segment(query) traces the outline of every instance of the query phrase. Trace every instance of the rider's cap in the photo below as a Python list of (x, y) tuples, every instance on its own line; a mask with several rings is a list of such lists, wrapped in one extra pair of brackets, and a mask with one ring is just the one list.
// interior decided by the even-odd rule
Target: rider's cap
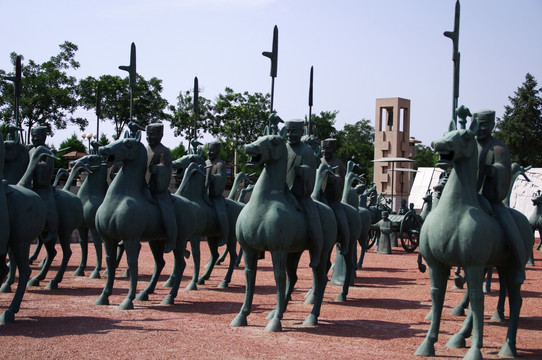
[(336, 148), (337, 140), (337, 139), (332, 138), (328, 138), (322, 141), (322, 145), (323, 149), (325, 147)]
[(163, 124), (161, 123), (152, 123), (146, 126), (146, 131), (149, 132), (151, 130), (155, 130), (153, 131), (159, 130), (157, 131), (163, 132)]
[(473, 117), (478, 119), (478, 123), (485, 122), (495, 122), (495, 111), (491, 110), (481, 110), (473, 114)]
[(301, 129), (303, 129), (304, 125), (304, 120), (298, 119), (293, 119), (285, 122), (285, 125), (288, 130)]

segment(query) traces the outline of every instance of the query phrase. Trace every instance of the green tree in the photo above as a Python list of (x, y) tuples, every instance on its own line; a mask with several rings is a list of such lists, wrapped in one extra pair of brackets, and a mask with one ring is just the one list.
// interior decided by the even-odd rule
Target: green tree
[(184, 146), (183, 146), (181, 142), (178, 146), (172, 149), (171, 150), (172, 159), (175, 160), (179, 159), (180, 158), (186, 154), (186, 150)]
[(531, 74), (527, 73), (525, 78), (525, 82), (514, 92), (514, 96), (509, 97), (510, 105), (506, 105), (504, 114), (502, 119), (498, 118), (496, 126), (495, 137), (505, 142), (509, 149), (512, 161), (524, 166), (532, 165), (534, 167), (538, 167), (542, 166), (542, 153), (539, 152), (542, 147), (542, 98), (539, 94), (542, 90), (542, 88), (538, 88), (537, 82)]
[(338, 132), (335, 127), (336, 117), (339, 111), (335, 110), (333, 111), (321, 111), (319, 115), (313, 114), (315, 115), (310, 116), (314, 123), (316, 134), (321, 141), (328, 138), (332, 138), (336, 137)]
[[(19, 103), (20, 107), (20, 124), (15, 124), (14, 113), (14, 83), (2, 79), (0, 98), (0, 115), (3, 122), (26, 127), (26, 142), (30, 143), (30, 130), (35, 126), (40, 125), (47, 126), (49, 133), (53, 134), (53, 129), (65, 129), (68, 123), (75, 124), (82, 130), (87, 126), (88, 122), (85, 118), (76, 117), (72, 116), (78, 107), (77, 86), (77, 79), (67, 74), (67, 70), (76, 70), (81, 65), (75, 59), (75, 54), (78, 49), (77, 45), (67, 41), (60, 45), (60, 52), (44, 63), (39, 64), (32, 60), (28, 60), (26, 64), (22, 63), (22, 85)], [(11, 61), (15, 66), (17, 55), (14, 51), (11, 55)], [(7, 73), (3, 71), (3, 75), (14, 76), (13, 72)], [(21, 54), (21, 59), (25, 58)]]
[[(187, 140), (191, 140), (193, 137), (194, 119), (195, 115), (194, 110), (194, 103), (193, 92), (189, 90), (184, 92), (180, 92), (177, 98), (177, 106), (170, 105), (169, 108), (172, 114), (170, 121), (170, 127), (174, 129), (174, 136), (182, 136)], [(208, 132), (211, 123), (214, 116), (212, 109), (213, 106), (211, 101), (201, 96), (198, 96), (198, 114), (196, 128), (196, 138), (198, 139), (202, 137), (203, 133)]]
[[(80, 105), (87, 110), (96, 109), (97, 100), (96, 95), (98, 84), (101, 83), (101, 119), (113, 122), (115, 129), (114, 139), (118, 139), (130, 120), (130, 98), (129, 77), (122, 78), (119, 76), (103, 75), (98, 79), (91, 77), (83, 78), (79, 83)], [(133, 96), (133, 121), (143, 127), (151, 123), (158, 122), (165, 120), (170, 120), (171, 115), (166, 113), (168, 102), (160, 95), (163, 89), (161, 80), (154, 77), (147, 81), (141, 75), (137, 75), (137, 80)]]
[(68, 160), (62, 157), (66, 152), (76, 151), (78, 152), (87, 153), (88, 149), (78, 137), (74, 132), (71, 137), (61, 142), (60, 149), (69, 149), (69, 150), (57, 154), (58, 160), (55, 161), (55, 166), (58, 168), (68, 168)]
[(336, 156), (344, 162), (352, 160), (364, 169), (365, 177), (368, 179), (372, 179), (373, 171), (373, 165), (372, 161), (374, 156), (374, 130), (370, 120), (363, 119), (353, 124), (345, 124), (344, 128), (338, 132), (336, 136), (338, 145)]
[(110, 142), (105, 133), (102, 133), (99, 138), (98, 143), (101, 146), (105, 146), (109, 144)]
[(420, 144), (416, 144), (416, 154), (413, 165), (413, 169), (417, 169), (420, 167), (435, 167), (438, 160), (438, 155), (431, 147)]

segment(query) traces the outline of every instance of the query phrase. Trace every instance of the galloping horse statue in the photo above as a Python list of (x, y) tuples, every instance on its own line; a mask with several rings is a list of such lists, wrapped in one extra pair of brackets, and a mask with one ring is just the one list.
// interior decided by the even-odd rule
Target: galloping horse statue
[[(174, 167), (185, 168), (184, 176), (176, 194), (190, 200), (194, 205), (196, 213), (196, 228), (190, 239), (193, 260), (194, 262), (194, 274), (192, 280), (186, 288), (190, 290), (194, 290), (206, 280), (208, 280), (216, 262), (219, 257), (218, 246), (221, 235), (221, 231), (215, 208), (211, 204), (206, 196), (205, 175), (204, 169), (205, 163), (202, 157), (194, 154), (184, 156), (174, 162)], [(226, 246), (230, 257), (230, 261), (227, 273), (224, 279), (218, 286), (222, 288), (227, 287), (230, 281), (234, 268), (234, 264), (237, 257), (236, 248), (235, 225), (243, 204), (230, 199), (225, 199), (225, 206), (228, 218), (228, 222), (230, 227)], [(198, 278), (201, 257), (200, 254), (200, 241), (202, 236), (205, 236), (210, 249), (211, 257), (209, 264), (205, 273), (202, 277)]]
[[(251, 311), (254, 293), (258, 257), (262, 251), (269, 251), (271, 254), (277, 291), (277, 302), (275, 310), (271, 312), (271, 319), (264, 330), (274, 332), (282, 330), (281, 321), (287, 302), (287, 287), (291, 288), (295, 284), (297, 267), (302, 253), (310, 247), (306, 215), (292, 204), (285, 184), (288, 158), (286, 145), (281, 135), (266, 135), (245, 147), (246, 154), (251, 158), (247, 165), (255, 166), (264, 165), (264, 169), (254, 187), (250, 200), (241, 211), (238, 218), (236, 228), (237, 239), (244, 252), (246, 286), (244, 303), (239, 313), (231, 323), (231, 326), (247, 326), (247, 317)], [(327, 281), (327, 260), (336, 241), (337, 229), (335, 217), (331, 208), (319, 202), (316, 202), (322, 225), (324, 243), (318, 267), (313, 270), (313, 275), (316, 280), (315, 301), (311, 314), (305, 320), (305, 325), (316, 325)]]
[[(103, 291), (96, 301), (95, 305), (108, 305), (115, 278), (116, 260), (116, 252), (118, 243), (123, 240), (130, 277), (130, 286), (127, 296), (119, 306), (120, 309), (133, 309), (133, 302), (136, 292), (138, 277), (138, 257), (141, 246), (140, 241), (148, 241), (155, 261), (155, 268), (150, 282), (147, 288), (138, 295), (138, 300), (146, 300), (149, 294), (154, 291), (159, 276), (165, 264), (163, 254), (167, 238), (158, 206), (152, 196), (145, 180), (145, 174), (147, 170), (147, 151), (144, 145), (140, 143), (140, 131), (135, 138), (128, 137), (116, 141), (99, 149), (99, 154), (105, 156), (109, 162), (123, 161), (123, 165), (109, 187), (102, 205), (98, 209), (96, 215), (96, 228), (103, 240), (106, 254), (107, 272), (107, 280)], [(174, 253), (176, 277), (170, 292), (162, 302), (164, 304), (173, 304), (174, 299), (177, 295), (182, 275), (186, 264), (183, 256), (187, 239), (193, 232), (196, 221), (195, 214), (191, 204), (185, 199), (172, 195), (177, 228), (177, 238)]]
[[(509, 291), (510, 311), (507, 338), (499, 353), (503, 356), (516, 356), (516, 339), (521, 303), (520, 284), (514, 282), (517, 269), (514, 255), (509, 249), (500, 225), (496, 219), (484, 211), (480, 205), (476, 189), (478, 157), (475, 135), (478, 129), (478, 120), (474, 118), (469, 129), (456, 129), (455, 122), (451, 123), (449, 132), (440, 140), (433, 143), (433, 147), (440, 157), (437, 165), (442, 168), (453, 167), (437, 207), (430, 212), (421, 228), (420, 241), (420, 250), (428, 265), (430, 272), (432, 308), (431, 324), (425, 339), (415, 352), (418, 356), (435, 356), (434, 343), (437, 341), (447, 282), (451, 266), (462, 266), (465, 272), (471, 306), (462, 329), (448, 341), (447, 346), (454, 347), (465, 347), (465, 339), (472, 332), (472, 343), (464, 359), (480, 359), (483, 340), (484, 300), (482, 288), (484, 269), (490, 266), (497, 266), (500, 274), (504, 278)], [(533, 244), (533, 238), (527, 218), (517, 211), (509, 209), (518, 226), (525, 249), (529, 250)]]

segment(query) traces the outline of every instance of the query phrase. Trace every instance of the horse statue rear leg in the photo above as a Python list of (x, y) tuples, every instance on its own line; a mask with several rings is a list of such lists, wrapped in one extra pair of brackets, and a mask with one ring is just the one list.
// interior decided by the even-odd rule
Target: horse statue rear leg
[(159, 277), (165, 265), (164, 256), (165, 241), (150, 241), (149, 244), (155, 263), (154, 271), (148, 286), (137, 295), (136, 300), (141, 301), (148, 301), (148, 295), (154, 293)]
[[(10, 256), (13, 260), (13, 266), (17, 265), (19, 276), (18, 284), (14, 296), (10, 305), (0, 316), (0, 324), (12, 323), (14, 320), (14, 315), (19, 312), (21, 303), (27, 286), (28, 279), (30, 278), (31, 272), (28, 259), (29, 249), (29, 244), (16, 245), (17, 249), (10, 250)], [(5, 257), (0, 258), (0, 262), (4, 265), (5, 270)], [(0, 274), (0, 282), (6, 274)]]
[(117, 241), (112, 239), (104, 238), (104, 245), (106, 256), (105, 258), (107, 267), (107, 276), (106, 283), (103, 290), (101, 294), (95, 302), (94, 305), (109, 305), (109, 297), (112, 293), (115, 277), (116, 269), (118, 265), (117, 256), (117, 249), (118, 245)]
[(244, 249), (245, 275), (245, 281), (246, 285), (245, 292), (245, 297), (244, 302), (239, 313), (232, 321), (229, 325), (234, 327), (247, 326), (247, 318), (251, 311), (252, 306), (255, 287), (255, 283), (257, 268), (257, 264), (260, 253), (258, 250), (253, 249), (249, 248), (250, 249)]

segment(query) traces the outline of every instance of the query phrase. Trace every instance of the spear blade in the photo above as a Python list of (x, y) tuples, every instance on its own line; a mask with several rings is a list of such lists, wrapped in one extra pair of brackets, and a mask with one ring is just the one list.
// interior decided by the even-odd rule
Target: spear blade
[(313, 66), (311, 66), (310, 73), (309, 94), (308, 103), (309, 107), (308, 124), (308, 136), (312, 135), (312, 121), (311, 117), (312, 115), (313, 97)]

